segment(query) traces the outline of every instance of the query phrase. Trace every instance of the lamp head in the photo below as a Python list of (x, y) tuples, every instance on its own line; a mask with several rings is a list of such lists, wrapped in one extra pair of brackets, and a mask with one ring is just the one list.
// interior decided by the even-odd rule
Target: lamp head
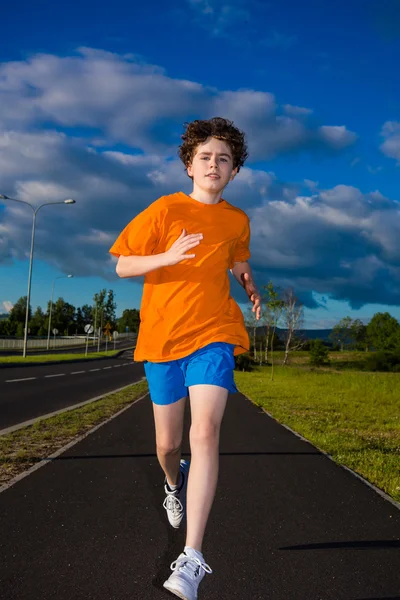
[(63, 201), (65, 202), (63, 203), (68, 204), (73, 204), (77, 202), (73, 199), (67, 199)]
[(75, 277), (71, 274), (67, 275), (68, 278), (72, 278)]
[(1, 194), (0, 195), (0, 199), (4, 199), (5, 200), (9, 199), (9, 197), (5, 195)]

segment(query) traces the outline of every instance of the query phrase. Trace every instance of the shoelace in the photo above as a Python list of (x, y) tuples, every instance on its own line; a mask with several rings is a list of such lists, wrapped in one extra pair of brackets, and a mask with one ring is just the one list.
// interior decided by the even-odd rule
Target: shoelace
[(203, 569), (207, 573), (211, 574), (212, 572), (211, 568), (207, 564), (202, 562), (196, 557), (188, 556), (184, 556), (186, 557), (179, 558), (171, 564), (171, 571), (179, 570), (184, 572), (193, 578), (197, 576), (200, 570)]
[(175, 513), (179, 513), (183, 511), (183, 506), (179, 499), (174, 495), (170, 494), (168, 494), (165, 499), (163, 505), (163, 507), (168, 511), (172, 511), (175, 515)]

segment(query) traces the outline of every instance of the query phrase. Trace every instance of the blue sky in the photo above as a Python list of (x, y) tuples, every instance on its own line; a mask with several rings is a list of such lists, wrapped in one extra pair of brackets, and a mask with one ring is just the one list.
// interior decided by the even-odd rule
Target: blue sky
[[(77, 306), (91, 302), (94, 293), (103, 287), (115, 289), (119, 315), (125, 308), (140, 307), (141, 282), (117, 280), (108, 249), (125, 224), (158, 196), (178, 190), (190, 192), (190, 182), (175, 155), (184, 120), (226, 115), (247, 133), (251, 157), (223, 197), (247, 211), (252, 223), (252, 264), (259, 287), (271, 280), (283, 287), (292, 286), (306, 306), (306, 327), (329, 327), (347, 315), (367, 321), (375, 312), (387, 310), (400, 320), (400, 83), (396, 72), (400, 53), (400, 9), (398, 0), (374, 0), (285, 2), (249, 0), (173, 0), (165, 2), (133, 3), (70, 2), (67, 6), (52, 3), (8, 5), (3, 13), (0, 46), (0, 193), (37, 203), (73, 197), (78, 202), (72, 206), (44, 207), (38, 215), (31, 305), (45, 307), (54, 277), (73, 273), (75, 278), (57, 280), (56, 293)], [(26, 293), (31, 216), (28, 208), (9, 202), (0, 204), (0, 312)], [(245, 297), (235, 282), (231, 290), (244, 309)]]

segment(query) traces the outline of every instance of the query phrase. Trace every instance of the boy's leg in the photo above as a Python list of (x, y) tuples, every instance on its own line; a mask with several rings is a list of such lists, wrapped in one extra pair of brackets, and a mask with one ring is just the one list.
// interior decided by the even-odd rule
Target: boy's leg
[(186, 397), (181, 399), (171, 404), (161, 405), (153, 403), (153, 407), (156, 435), (156, 443), (157, 455), (160, 465), (164, 472), (167, 479), (168, 484), (173, 486), (179, 484), (179, 473), (181, 453), (181, 447), (183, 432), (183, 423)]
[(192, 423), (190, 430), (191, 460), (187, 493), (187, 532), (186, 545), (200, 552), (202, 551), (202, 545), (205, 529), (215, 494), (218, 476), (219, 462), (219, 442), (220, 428), (228, 396), (228, 389), (214, 385), (200, 384), (189, 387)]

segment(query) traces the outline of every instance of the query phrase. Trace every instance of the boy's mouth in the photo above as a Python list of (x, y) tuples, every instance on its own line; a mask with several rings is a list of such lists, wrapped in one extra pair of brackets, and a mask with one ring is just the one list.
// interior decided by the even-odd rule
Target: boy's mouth
[(216, 174), (210, 174), (206, 176), (209, 177), (213, 179), (218, 179), (221, 177)]

